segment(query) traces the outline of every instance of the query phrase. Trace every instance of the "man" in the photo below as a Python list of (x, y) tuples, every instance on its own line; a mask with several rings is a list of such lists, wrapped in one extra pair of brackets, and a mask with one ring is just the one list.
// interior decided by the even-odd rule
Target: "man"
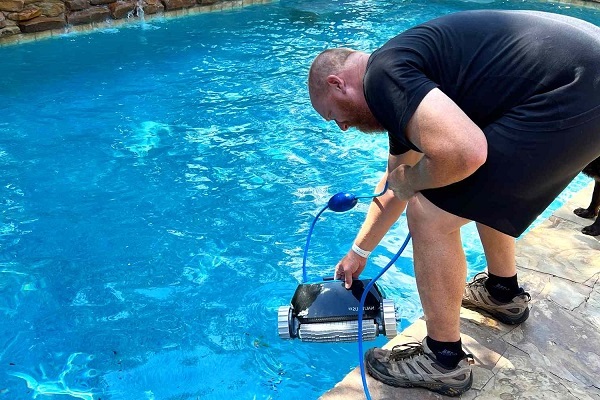
[[(309, 74), (309, 92), (313, 107), (326, 121), (335, 121), (343, 131), (353, 126), (365, 132), (388, 131), (389, 143), (388, 167), (376, 190), (381, 190), (387, 180), (391, 191), (373, 201), (351, 249), (336, 267), (336, 277), (344, 279), (347, 287), (364, 270), (368, 256), (406, 207), (409, 229), (413, 238), (415, 274), (428, 334), (421, 344), (404, 346), (393, 350), (371, 349), (364, 355), (368, 373), (387, 384), (404, 387), (420, 386), (447, 395), (458, 395), (471, 388), (472, 376), (469, 359), (462, 349), (459, 324), (461, 304), (484, 311), (505, 323), (518, 324), (528, 319), (530, 296), (517, 283), (514, 241), (589, 162), (600, 156), (600, 28), (571, 17), (532, 11), (467, 11), (448, 15), (414, 27), (390, 40), (371, 55), (349, 49), (328, 49), (314, 59)], [(460, 226), (475, 220), (489, 270), (465, 286), (466, 262), (460, 236)]]

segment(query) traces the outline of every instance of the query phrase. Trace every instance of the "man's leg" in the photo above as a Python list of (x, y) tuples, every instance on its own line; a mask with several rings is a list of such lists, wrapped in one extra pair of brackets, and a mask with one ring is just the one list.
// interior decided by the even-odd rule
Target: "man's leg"
[(393, 350), (371, 349), (365, 354), (365, 366), (370, 375), (389, 385), (404, 387), (422, 387), (448, 396), (457, 396), (468, 390), (472, 385), (471, 356), (464, 354), (460, 337), (460, 307), (466, 279), (466, 262), (460, 236), (460, 227), (469, 221), (446, 212), (438, 208), (421, 194), (417, 194), (409, 202), (407, 210), (409, 228), (413, 238), (413, 255), (418, 289), (424, 311), (428, 336), (420, 343), (410, 343), (394, 346)]
[(472, 281), (466, 285), (462, 301), (463, 306), (487, 313), (502, 322), (509, 324), (518, 324), (526, 320), (529, 314), (528, 304), (531, 296), (518, 285), (515, 255), (515, 238), (478, 223), (477, 227), (481, 241), (483, 245), (488, 268), (488, 274), (484, 273), (477, 274)]
[(476, 225), (484, 250), (489, 273), (501, 277), (511, 277), (516, 275), (515, 246), (515, 238), (502, 233), (483, 224), (477, 223)]
[(417, 285), (425, 317), (428, 335), (433, 340), (447, 342), (453, 342), (460, 340), (460, 312), (462, 296), (464, 290), (466, 277), (466, 261), (460, 234), (460, 227), (470, 221), (449, 213), (437, 207), (419, 193), (410, 200), (407, 211), (409, 228), (413, 238), (414, 263)]

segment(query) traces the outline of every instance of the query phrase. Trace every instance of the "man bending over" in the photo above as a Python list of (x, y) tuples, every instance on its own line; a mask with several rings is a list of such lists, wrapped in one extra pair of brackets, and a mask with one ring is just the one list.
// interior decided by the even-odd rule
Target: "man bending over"
[[(600, 156), (600, 28), (572, 17), (532, 11), (467, 11), (443, 16), (405, 31), (371, 54), (344, 48), (327, 50), (316, 57), (309, 71), (309, 92), (313, 107), (326, 121), (335, 121), (342, 131), (354, 127), (366, 132), (387, 131), (389, 138), (388, 168), (377, 188), (379, 192), (387, 181), (391, 190), (373, 201), (352, 248), (336, 266), (335, 275), (349, 285), (364, 270), (368, 256), (406, 207), (409, 229), (413, 238), (415, 275), (428, 333), (422, 343), (390, 350), (370, 349), (365, 356), (367, 371), (378, 380), (390, 385), (404, 387), (420, 386), (446, 395), (458, 395), (471, 388), (472, 376), (470, 365), (462, 348), (459, 325), (461, 304), (484, 311), (506, 324), (519, 324), (528, 318), (530, 296), (518, 285), (515, 256), (515, 240), (589, 162)], [(466, 261), (460, 235), (460, 227), (475, 220), (489, 270), (465, 286)]]

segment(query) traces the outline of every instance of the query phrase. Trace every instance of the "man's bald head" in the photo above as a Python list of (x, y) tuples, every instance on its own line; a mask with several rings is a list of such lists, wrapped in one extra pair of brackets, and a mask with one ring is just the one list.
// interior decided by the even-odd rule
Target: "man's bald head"
[(314, 60), (309, 71), (308, 84), (311, 103), (317, 112), (327, 121), (333, 120), (343, 131), (353, 127), (365, 132), (381, 132), (383, 128), (372, 114), (366, 102), (363, 87), (363, 81), (369, 57), (369, 54), (347, 48), (338, 48), (322, 51)]
[(308, 82), (309, 92), (312, 98), (315, 95), (322, 95), (327, 89), (327, 84), (326, 80), (329, 75), (337, 75), (342, 71), (347, 60), (355, 50), (347, 48), (336, 48), (334, 49), (329, 49), (322, 52), (314, 59), (309, 71)]

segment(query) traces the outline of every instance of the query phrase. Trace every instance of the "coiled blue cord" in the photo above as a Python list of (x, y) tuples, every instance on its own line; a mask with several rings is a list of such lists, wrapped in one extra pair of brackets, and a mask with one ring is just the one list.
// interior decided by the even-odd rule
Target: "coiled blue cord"
[[(383, 195), (388, 189), (387, 181), (384, 188), (379, 194), (364, 196), (355, 196), (351, 194), (342, 192), (338, 193), (331, 198), (326, 206), (321, 209), (315, 217), (308, 232), (307, 239), (304, 249), (302, 269), (303, 277), (303, 284), (307, 281), (306, 261), (311, 237), (316, 223), (321, 214), (328, 209), (337, 212), (344, 212), (353, 208), (357, 203), (359, 199), (372, 199)], [(400, 256), (405, 249), (411, 237), (410, 232), (401, 247), (394, 257), (390, 261), (380, 272), (380, 273), (367, 284), (364, 290), (359, 303), (358, 324), (358, 341), (359, 363), (362, 382), (364, 391), (367, 399), (371, 400), (370, 394), (367, 386), (363, 355), (363, 334), (362, 330), (363, 320), (364, 304), (367, 295), (374, 284), (395, 262)]]

